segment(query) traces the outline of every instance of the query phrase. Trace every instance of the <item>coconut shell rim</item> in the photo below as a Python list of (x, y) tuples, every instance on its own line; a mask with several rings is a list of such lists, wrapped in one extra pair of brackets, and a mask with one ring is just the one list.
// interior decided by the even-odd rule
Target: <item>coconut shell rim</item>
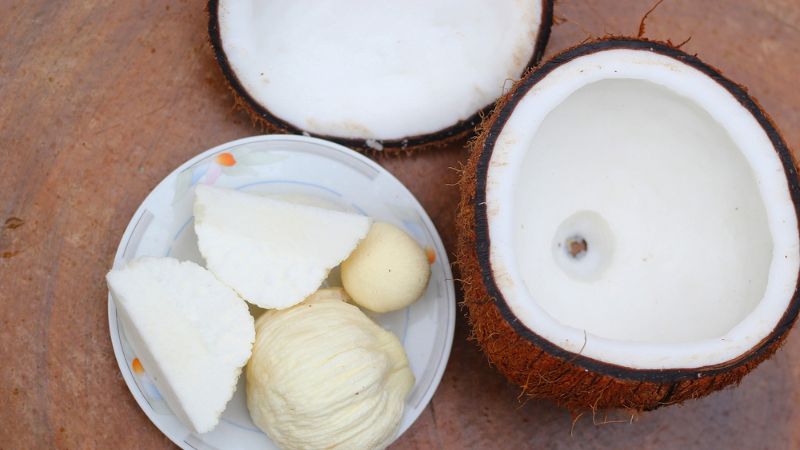
[[(376, 150), (376, 144), (380, 144), (381, 150), (396, 151), (409, 150), (440, 146), (472, 133), (481, 120), (493, 111), (497, 103), (497, 99), (475, 113), (465, 120), (461, 120), (450, 126), (431, 133), (390, 140), (346, 138), (309, 132), (293, 125), (274, 114), (253, 98), (240, 82), (229, 62), (222, 45), (218, 13), (219, 0), (208, 0), (207, 4), (209, 41), (213, 51), (215, 59), (235, 97), (236, 103), (245, 107), (254, 120), (264, 123), (270, 130), (313, 137), (335, 142), (348, 147), (369, 151)], [(532, 56), (520, 75), (524, 75), (539, 64), (544, 54), (550, 36), (553, 23), (554, 0), (540, 0), (542, 4), (541, 16)]]
[(669, 383), (717, 375), (759, 360), (773, 351), (775, 345), (780, 343), (795, 322), (800, 311), (800, 272), (792, 298), (783, 315), (770, 333), (760, 342), (738, 357), (723, 363), (695, 368), (651, 369), (636, 369), (602, 361), (565, 350), (534, 332), (515, 317), (493, 277), (489, 255), (491, 245), (488, 233), (488, 208), (486, 204), (486, 183), (489, 164), (497, 138), (517, 105), (534, 86), (551, 72), (562, 65), (579, 57), (606, 50), (625, 49), (654, 52), (667, 56), (698, 70), (718, 83), (752, 114), (767, 135), (783, 166), (796, 216), (800, 225), (800, 186), (795, 165), (788, 147), (770, 117), (748, 93), (745, 88), (727, 78), (717, 69), (701, 61), (697, 56), (688, 54), (670, 44), (646, 39), (613, 36), (581, 44), (557, 54), (522, 78), (507, 95), (498, 102), (498, 107), (483, 125), (483, 135), (475, 142), (480, 146), (473, 151), (479, 151), (475, 182), (475, 194), (471, 205), (474, 209), (475, 249), (481, 272), (481, 278), (489, 295), (505, 321), (522, 337), (551, 355), (570, 362), (588, 371), (624, 380)]

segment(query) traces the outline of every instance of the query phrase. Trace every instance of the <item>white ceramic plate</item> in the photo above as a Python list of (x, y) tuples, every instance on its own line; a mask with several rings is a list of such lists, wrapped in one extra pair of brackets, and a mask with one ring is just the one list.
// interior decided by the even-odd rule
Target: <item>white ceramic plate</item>
[[(373, 161), (342, 146), (318, 139), (299, 136), (272, 135), (247, 138), (220, 145), (189, 160), (164, 179), (148, 196), (133, 216), (119, 244), (114, 263), (115, 268), (139, 256), (171, 256), (204, 264), (197, 248), (192, 222), (193, 185), (203, 183), (298, 200), (368, 215), (378, 220), (392, 223), (402, 228), (435, 255), (430, 283), (423, 298), (404, 310), (386, 314), (369, 314), (385, 328), (395, 333), (403, 342), (416, 383), (407, 400), (399, 435), (409, 428), (428, 403), (441, 379), (450, 351), (454, 332), (455, 302), (451, 271), (443, 245), (431, 220), (413, 196), (399, 181)], [(110, 333), (114, 350), (122, 375), (135, 399), (152, 422), (177, 445), (185, 449), (270, 449), (277, 448), (252, 422), (247, 411), (244, 390), (244, 374), (217, 427), (209, 433), (197, 434), (182, 425), (172, 413), (138, 362), (118, 322), (115, 305), (109, 295), (108, 304)], [(335, 275), (329, 281), (336, 284)]]

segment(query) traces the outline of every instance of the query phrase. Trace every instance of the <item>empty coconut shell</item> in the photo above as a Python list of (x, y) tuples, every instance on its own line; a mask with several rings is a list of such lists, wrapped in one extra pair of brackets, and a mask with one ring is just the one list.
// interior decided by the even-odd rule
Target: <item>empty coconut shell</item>
[(471, 133), (483, 112), (488, 112), (510, 79), (515, 80), (540, 61), (549, 36), (553, 11), (553, 0), (528, 1), (438, 0), (430, 2), (340, 1), (336, 2), (209, 0), (209, 36), (218, 62), (238, 104), (244, 107), (254, 120), (270, 132), (304, 134), (324, 138), (357, 149), (377, 151), (408, 150), (441, 145)]
[(460, 182), (462, 194), (458, 219), (458, 263), (473, 336), (495, 367), (529, 397), (547, 398), (574, 411), (613, 407), (649, 410), (703, 396), (735, 383), (778, 349), (796, 319), (800, 302), (797, 291), (800, 254), (797, 211), (800, 189), (790, 153), (774, 124), (745, 90), (697, 58), (667, 44), (636, 39), (614, 38), (585, 43), (558, 54), (518, 82), (484, 123)]

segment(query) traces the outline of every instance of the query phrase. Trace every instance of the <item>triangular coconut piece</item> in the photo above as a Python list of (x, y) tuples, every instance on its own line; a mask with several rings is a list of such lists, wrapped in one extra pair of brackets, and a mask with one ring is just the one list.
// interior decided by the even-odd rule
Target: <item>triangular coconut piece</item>
[(146, 257), (131, 262), (122, 268), (110, 271), (106, 278), (127, 338), (146, 372), (156, 385), (174, 414), (189, 427), (200, 433), (208, 432), (215, 427), (223, 410), (235, 391), (240, 373), (250, 356), (255, 335), (254, 322), (244, 301), (205, 269), (192, 262), (181, 262), (175, 259)]
[(201, 185), (197, 187), (194, 206), (195, 226), (200, 251), (206, 260), (208, 269), (248, 301), (264, 308), (283, 309), (297, 304), (317, 290), (331, 269), (343, 261), (366, 235), (372, 220), (363, 216), (285, 202), (232, 190)]

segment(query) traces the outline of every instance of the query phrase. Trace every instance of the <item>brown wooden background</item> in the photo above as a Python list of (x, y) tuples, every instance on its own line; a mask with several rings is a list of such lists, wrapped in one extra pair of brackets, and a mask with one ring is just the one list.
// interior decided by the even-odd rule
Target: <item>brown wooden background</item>
[[(120, 376), (108, 336), (104, 276), (121, 235), (134, 210), (153, 186), (187, 158), (225, 141), (259, 133), (243, 113), (235, 109), (206, 43), (204, 4), (198, 1), (3, 1), (0, 18), (0, 311), (0, 448), (172, 448), (139, 409)], [(439, 389), (425, 413), (393, 447), (400, 449), (459, 448), (603, 448), (626, 449), (655, 448), (800, 448), (800, 331), (792, 334), (783, 350), (732, 389), (698, 400), (634, 417), (619, 412), (593, 421), (622, 419), (623, 423), (594, 424), (591, 416), (582, 416), (574, 425), (569, 413), (542, 401), (517, 402), (518, 390), (506, 384), (468, 339), (466, 321), (460, 316), (450, 362)], [(678, 42), (692, 38), (685, 47), (751, 90), (782, 129), (791, 148), (800, 149), (800, 1), (791, 0), (666, 0), (649, 18), (646, 36)], [(377, 158), (380, 162), (407, 184), (431, 214), (450, 252), (454, 244), (455, 171), (466, 155), (462, 144), (409, 157)], [(650, 0), (559, 0), (548, 55), (593, 36), (636, 33), (640, 17), (652, 5)]]

